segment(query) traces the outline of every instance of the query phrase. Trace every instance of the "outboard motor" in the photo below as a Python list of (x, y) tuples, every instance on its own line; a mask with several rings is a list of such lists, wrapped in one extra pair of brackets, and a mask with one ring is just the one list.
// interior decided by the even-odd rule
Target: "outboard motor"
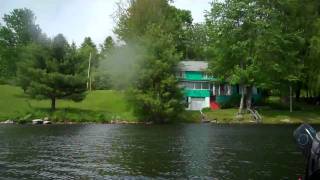
[(305, 179), (310, 180), (320, 179), (320, 132), (316, 133), (315, 129), (310, 126), (311, 125), (305, 124), (303, 124), (300, 126), (295, 130), (293, 135), (299, 148), (302, 152), (304, 156), (307, 161), (306, 175)]

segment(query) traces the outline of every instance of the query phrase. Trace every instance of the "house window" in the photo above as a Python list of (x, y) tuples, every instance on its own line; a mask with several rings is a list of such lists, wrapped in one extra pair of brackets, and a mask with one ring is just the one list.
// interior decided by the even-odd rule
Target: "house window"
[(255, 87), (253, 87), (252, 90), (252, 94), (256, 95), (257, 94), (258, 94), (257, 88)]
[(186, 88), (189, 89), (194, 89), (194, 83), (189, 82), (187, 83), (186, 84)]
[(202, 89), (207, 90), (211, 89), (210, 88), (210, 87), (209, 83), (202, 83)]
[(195, 83), (195, 89), (200, 90), (202, 89), (201, 84), (202, 83)]
[(216, 95), (225, 96), (231, 95), (231, 87), (232, 86), (228, 85), (224, 84), (226, 85), (216, 85), (215, 89), (215, 93)]
[(182, 82), (184, 83), (180, 83), (179, 86), (180, 87), (188, 89), (201, 90), (210, 90), (210, 83), (206, 82)]

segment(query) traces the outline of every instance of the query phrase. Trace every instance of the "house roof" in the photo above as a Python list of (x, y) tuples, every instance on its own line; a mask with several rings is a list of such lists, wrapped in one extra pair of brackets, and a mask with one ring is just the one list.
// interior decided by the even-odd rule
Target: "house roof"
[(208, 62), (204, 61), (181, 61), (178, 66), (181, 71), (205, 71), (208, 67)]

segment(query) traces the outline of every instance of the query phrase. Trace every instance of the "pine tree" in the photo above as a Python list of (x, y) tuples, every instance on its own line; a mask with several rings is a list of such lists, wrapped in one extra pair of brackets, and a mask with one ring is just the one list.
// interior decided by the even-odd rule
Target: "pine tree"
[(55, 37), (51, 43), (46, 46), (41, 46), (37, 44), (31, 44), (27, 46), (24, 55), (26, 61), (25, 61), (19, 65), (19, 78), (20, 84), (25, 90), (25, 92), (34, 98), (45, 99), (51, 99), (51, 109), (53, 112), (56, 108), (56, 99), (70, 99), (74, 101), (80, 101), (85, 97), (86, 87), (86, 80), (84, 64), (77, 52), (75, 45), (70, 46), (62, 35), (60, 34)]
[(159, 27), (155, 26), (149, 27), (149, 31), (144, 38), (143, 44), (147, 51), (146, 55), (139, 61), (137, 79), (134, 83), (132, 90), (130, 92), (131, 96), (128, 97), (133, 104), (136, 115), (142, 119), (147, 121), (151, 121), (159, 123), (163, 123), (175, 120), (177, 119), (183, 110), (182, 97), (182, 93), (178, 86), (178, 82), (175, 76), (176, 68), (182, 54), (177, 53), (171, 36), (164, 33)]
[(134, 65), (136, 68), (132, 88), (128, 96), (133, 105), (135, 114), (142, 120), (161, 123), (176, 120), (183, 110), (182, 95), (181, 89), (178, 88), (178, 82), (175, 76), (177, 69), (177, 65), (182, 56), (181, 56), (185, 49), (183, 40), (184, 38), (183, 32), (188, 24), (192, 22), (190, 12), (177, 9), (169, 4), (168, 0), (136, 0), (130, 1), (129, 8), (119, 13), (119, 20), (115, 32), (121, 40), (125, 42), (127, 47), (135, 47), (135, 55), (137, 59)]

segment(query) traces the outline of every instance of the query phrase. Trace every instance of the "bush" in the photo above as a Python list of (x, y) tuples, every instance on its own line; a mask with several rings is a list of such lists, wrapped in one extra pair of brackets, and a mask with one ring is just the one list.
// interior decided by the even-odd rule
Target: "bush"
[(100, 113), (96, 115), (96, 121), (102, 123), (110, 123), (110, 118), (109, 118), (104, 114)]
[(208, 112), (212, 111), (210, 107), (206, 108), (204, 108), (203, 107), (202, 112)]
[(231, 96), (229, 100), (225, 102), (221, 103), (220, 102), (220, 107), (221, 109), (225, 109), (229, 108), (238, 107), (240, 102), (241, 97), (237, 95), (232, 95), (234, 96)]
[(17, 85), (17, 80), (15, 78), (9, 77), (0, 77), (0, 85), (8, 84), (11, 85)]
[(98, 73), (95, 77), (94, 84), (94, 88), (98, 90), (107, 90), (111, 89), (112, 86), (110, 82), (111, 82), (111, 79), (108, 74), (104, 73)]
[(32, 110), (30, 111), (29, 111), (23, 114), (19, 114), (15, 117), (14, 118), (15, 121), (20, 124), (25, 124), (31, 122), (31, 120), (35, 119), (39, 119), (47, 116), (47, 113), (43, 111), (37, 110)]
[(1, 76), (0, 79), (0, 85), (6, 84), (6, 82)]
[[(280, 110), (288, 110), (290, 109), (290, 105), (289, 104), (277, 103), (270, 103), (268, 104), (271, 109)], [(293, 110), (298, 111), (303, 109), (298, 105), (297, 106), (294, 102), (293, 104)]]

